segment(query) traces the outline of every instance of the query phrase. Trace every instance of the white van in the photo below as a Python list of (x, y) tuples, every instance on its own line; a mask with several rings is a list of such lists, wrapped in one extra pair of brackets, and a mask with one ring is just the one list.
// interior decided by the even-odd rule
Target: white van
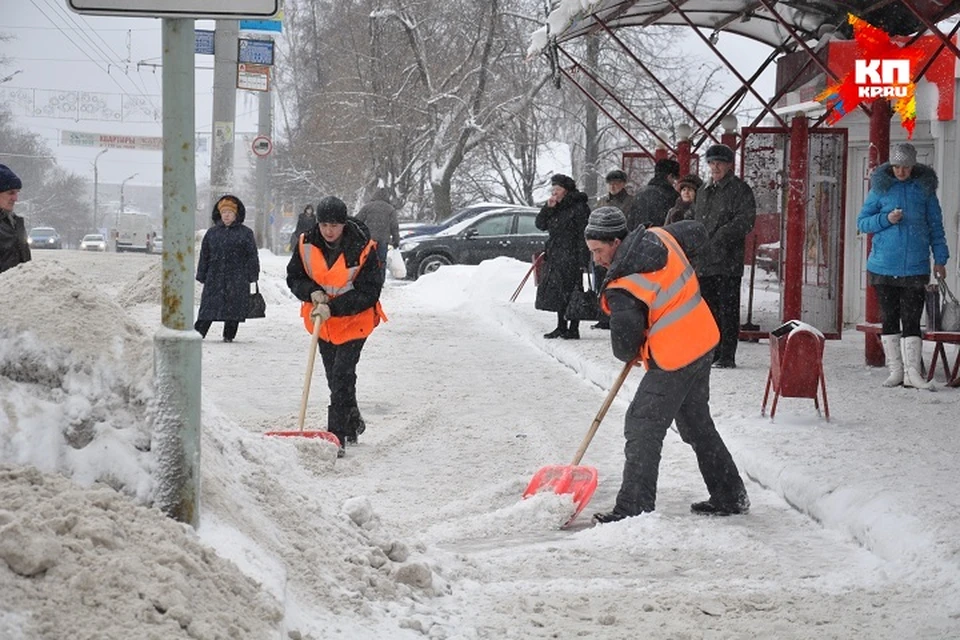
[(119, 215), (115, 251), (147, 252), (150, 250), (150, 244), (154, 234), (152, 220), (148, 214), (138, 213), (125, 213)]

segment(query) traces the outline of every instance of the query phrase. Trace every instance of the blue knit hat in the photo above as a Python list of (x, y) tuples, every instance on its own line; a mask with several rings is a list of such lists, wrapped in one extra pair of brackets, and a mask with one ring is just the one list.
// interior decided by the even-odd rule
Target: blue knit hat
[(0, 192), (22, 189), (22, 182), (16, 174), (5, 165), (0, 164)]

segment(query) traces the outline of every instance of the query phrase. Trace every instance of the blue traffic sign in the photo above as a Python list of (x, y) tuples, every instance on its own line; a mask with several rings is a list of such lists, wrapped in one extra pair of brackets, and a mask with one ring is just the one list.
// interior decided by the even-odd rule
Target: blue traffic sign
[(213, 55), (215, 52), (215, 32), (211, 30), (203, 30), (195, 29), (195, 54), (202, 54)]
[(273, 65), (274, 55), (274, 42), (270, 40), (239, 39), (238, 44), (238, 63), (248, 64)]
[(282, 21), (278, 20), (239, 20), (239, 29), (244, 30), (269, 31), (282, 32)]

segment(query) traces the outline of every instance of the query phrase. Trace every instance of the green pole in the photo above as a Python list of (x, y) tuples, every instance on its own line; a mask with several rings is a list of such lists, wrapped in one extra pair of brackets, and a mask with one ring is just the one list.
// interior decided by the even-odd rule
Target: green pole
[(199, 524), (200, 465), (201, 337), (193, 328), (195, 259), (194, 223), (196, 203), (195, 158), (195, 124), (194, 19), (166, 19), (162, 20), (163, 176), (163, 231), (161, 328), (154, 336), (154, 367), (157, 407), (152, 446), (156, 457), (157, 506), (169, 516), (196, 528)]

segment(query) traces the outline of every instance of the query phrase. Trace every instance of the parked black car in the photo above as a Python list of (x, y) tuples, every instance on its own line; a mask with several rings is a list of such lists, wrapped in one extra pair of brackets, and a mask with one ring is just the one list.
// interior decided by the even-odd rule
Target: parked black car
[(480, 213), (491, 210), (511, 206), (506, 203), (497, 203), (485, 202), (467, 206), (457, 211), (447, 218), (437, 223), (424, 223), (420, 222), (410, 223), (400, 223), (399, 228), (401, 240), (409, 237), (418, 236), (432, 235), (444, 230), (466, 219), (471, 218)]
[(407, 267), (408, 277), (413, 279), (436, 270), (442, 266), (453, 264), (476, 265), (485, 260), (505, 256), (528, 262), (532, 260), (533, 255), (542, 251), (548, 234), (536, 228), (535, 221), (538, 209), (530, 207), (510, 206), (484, 212), (454, 225), (434, 235), (412, 237), (401, 241), (400, 249)]

